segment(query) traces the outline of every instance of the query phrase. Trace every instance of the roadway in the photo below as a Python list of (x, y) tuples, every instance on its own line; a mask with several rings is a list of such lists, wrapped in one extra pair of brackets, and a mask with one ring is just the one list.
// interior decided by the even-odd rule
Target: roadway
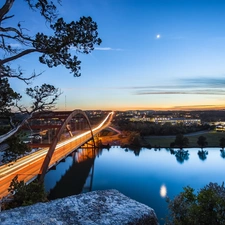
[[(47, 153), (49, 148), (44, 148), (27, 156), (26, 156), (15, 161), (2, 166), (0, 166), (0, 198), (8, 195), (8, 188), (13, 178), (18, 174), (18, 180), (24, 180), (25, 183), (28, 183), (35, 179), (39, 174), (42, 164)], [(92, 138), (91, 132), (92, 131), (88, 130), (74, 136), (62, 142), (58, 143), (56, 147), (52, 158), (49, 165), (49, 168), (57, 164), (64, 158), (73, 152), (73, 151), (81, 146)], [(93, 134), (94, 136), (102, 130), (110, 125), (113, 115), (113, 111), (106, 116), (106, 117), (100, 124), (92, 129)]]

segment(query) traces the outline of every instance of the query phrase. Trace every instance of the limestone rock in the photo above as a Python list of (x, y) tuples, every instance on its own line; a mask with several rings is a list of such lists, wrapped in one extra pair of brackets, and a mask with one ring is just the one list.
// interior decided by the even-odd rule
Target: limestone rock
[(4, 211), (0, 213), (0, 224), (3, 225), (63, 225), (71, 224), (80, 225), (144, 225), (158, 225), (157, 218), (153, 209), (143, 204), (129, 198), (116, 190), (106, 190), (102, 191), (96, 191), (55, 200), (45, 203), (39, 203), (29, 206), (16, 208), (11, 210)]

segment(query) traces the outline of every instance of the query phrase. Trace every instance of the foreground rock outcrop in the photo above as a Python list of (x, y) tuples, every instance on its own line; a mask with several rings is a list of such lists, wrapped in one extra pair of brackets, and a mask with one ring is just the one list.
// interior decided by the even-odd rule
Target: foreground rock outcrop
[(125, 224), (130, 225), (158, 225), (157, 218), (153, 209), (147, 206), (129, 198), (115, 190), (106, 190), (102, 191), (95, 191), (52, 201), (45, 203), (39, 203), (31, 206), (21, 207), (6, 211), (0, 212), (0, 224), (3, 225), (57, 225), (65, 225), (69, 224), (82, 225), (121, 225)]

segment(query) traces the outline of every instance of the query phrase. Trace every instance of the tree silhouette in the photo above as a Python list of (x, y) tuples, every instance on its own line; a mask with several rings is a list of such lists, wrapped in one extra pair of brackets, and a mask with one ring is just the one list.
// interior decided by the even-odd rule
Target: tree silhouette
[(202, 136), (199, 136), (198, 139), (197, 143), (201, 148), (203, 151), (203, 148), (207, 146), (208, 144), (207, 140), (206, 142), (206, 137)]
[[(11, 15), (11, 10), (15, 0), (5, 0), (0, 3), (0, 55), (0, 117), (8, 118), (9, 123), (9, 127), (8, 131), (0, 136), (0, 143), (6, 140), (18, 131), (36, 111), (48, 110), (52, 108), (61, 93), (59, 89), (49, 84), (44, 84), (40, 86), (30, 87), (31, 81), (44, 72), (38, 74), (34, 72), (30, 75), (24, 74), (24, 70), (20, 66), (13, 68), (11, 63), (23, 57), (34, 53), (39, 54), (39, 62), (46, 65), (50, 68), (62, 65), (72, 73), (74, 77), (80, 76), (81, 62), (76, 55), (80, 53), (88, 54), (93, 50), (95, 45), (100, 45), (101, 40), (98, 36), (97, 28), (97, 24), (93, 21), (91, 17), (81, 17), (77, 22), (73, 21), (68, 23), (58, 16), (56, 4), (61, 5), (61, 0), (49, 1), (51, 0), (29, 0), (21, 1), (21, 7), (29, 7), (34, 13), (39, 12), (44, 19), (44, 26), (40, 26), (45, 32), (47, 25), (49, 29), (46, 34), (40, 30), (37, 34), (32, 33), (28, 27), (23, 27), (20, 19), (15, 23), (15, 15)], [(11, 79), (20, 80), (29, 86), (25, 92), (32, 100), (32, 105), (27, 106), (21, 105), (20, 101), (23, 95), (14, 91), (10, 84)], [(12, 107), (16, 107), (16, 110), (20, 110), (24, 115), (23, 119), (19, 122), (15, 123), (12, 116), (11, 111)], [(29, 17), (27, 20), (31, 21)]]
[(186, 162), (189, 158), (189, 154), (187, 149), (187, 151), (181, 151), (179, 150), (175, 152), (175, 156), (178, 162), (182, 164), (182, 162), (183, 164), (186, 159)]
[(225, 147), (225, 138), (223, 136), (220, 140), (220, 146), (222, 149), (223, 151)]
[(199, 158), (203, 161), (207, 159), (208, 151), (201, 150), (201, 152), (199, 149), (198, 154)]
[(178, 134), (177, 136), (176, 134), (176, 138), (174, 142), (175, 146), (178, 146), (180, 149), (181, 150), (184, 148), (182, 147), (187, 147), (189, 143), (189, 139), (182, 134)]

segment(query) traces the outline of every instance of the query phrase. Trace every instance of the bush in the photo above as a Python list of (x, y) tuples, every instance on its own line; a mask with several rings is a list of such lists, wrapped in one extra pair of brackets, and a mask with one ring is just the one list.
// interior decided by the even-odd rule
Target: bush
[(39, 202), (46, 202), (47, 200), (47, 195), (45, 192), (43, 183), (40, 183), (36, 180), (35, 180), (27, 185), (23, 182), (25, 181), (18, 181), (18, 176), (16, 175), (13, 179), (8, 189), (8, 190), (12, 195), (13, 193), (13, 200), (8, 203), (5, 207), (6, 209), (13, 208), (21, 206), (31, 205), (36, 203)]
[(194, 189), (188, 186), (184, 188), (184, 192), (182, 192), (172, 200), (168, 199), (168, 206), (170, 213), (169, 217), (166, 223), (168, 225), (225, 225), (225, 192), (224, 183), (220, 186), (216, 183), (209, 183), (196, 194), (194, 193)]

